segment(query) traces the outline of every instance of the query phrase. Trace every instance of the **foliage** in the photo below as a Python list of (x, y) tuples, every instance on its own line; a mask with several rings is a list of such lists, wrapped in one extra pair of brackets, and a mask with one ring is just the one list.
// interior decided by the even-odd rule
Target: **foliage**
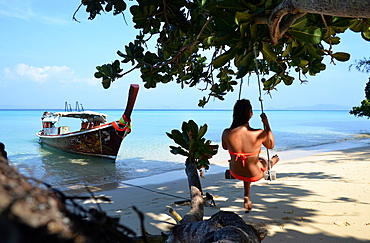
[(369, 60), (365, 58), (362, 60), (357, 60), (355, 61), (355, 65), (351, 64), (350, 67), (355, 66), (356, 69), (361, 72), (370, 72), (370, 58)]
[(369, 120), (370, 118), (370, 77), (369, 80), (366, 85), (365, 89), (365, 93), (366, 99), (361, 102), (361, 106), (357, 107), (353, 107), (351, 111), (350, 110), (350, 114), (352, 114), (358, 117), (367, 116)]
[(203, 137), (207, 131), (208, 126), (205, 124), (199, 128), (197, 124), (192, 120), (187, 121), (189, 122), (182, 122), (182, 131), (176, 130), (172, 130), (171, 133), (166, 133), (169, 138), (173, 139), (176, 144), (181, 145), (177, 147), (175, 146), (170, 146), (172, 153), (176, 155), (179, 154), (188, 157), (191, 163), (196, 163), (197, 169), (201, 170), (203, 168), (208, 170), (209, 166), (209, 159), (218, 152), (218, 145), (212, 145), (210, 140), (207, 140)]
[[(264, 55), (262, 60), (258, 61), (258, 72), (270, 77), (264, 83), (264, 89), (268, 92), (275, 89), (278, 84), (292, 85), (294, 78), (292, 72), (297, 72), (300, 82), (306, 81), (302, 76), (315, 75), (326, 69), (323, 59), (328, 55), (332, 61), (349, 61), (350, 55), (344, 52), (334, 52), (331, 47), (340, 43), (339, 34), (344, 32), (348, 29), (360, 33), (365, 40), (370, 40), (370, 19), (347, 18), (308, 13), (303, 15), (290, 25), (286, 32), (276, 41), (271, 39), (269, 26), (259, 20), (268, 18), (281, 1), (275, 0), (255, 0), (251, 1), (237, 0), (137, 0), (130, 8), (130, 12), (133, 18), (134, 28), (138, 29), (139, 33), (134, 40), (126, 45), (124, 50), (116, 52), (123, 60), (97, 67), (98, 71), (95, 76), (102, 79), (104, 88), (108, 88), (112, 82), (135, 69), (140, 69), (145, 88), (155, 88), (158, 83), (164, 83), (176, 81), (182, 88), (186, 85), (191, 87), (196, 86), (203, 90), (208, 90), (208, 94), (199, 101), (199, 106), (204, 106), (212, 96), (222, 100), (227, 93), (234, 91), (238, 79), (255, 72), (256, 66), (253, 59), (260, 54)], [(124, 0), (111, 1), (107, 0), (82, 0), (90, 19), (94, 19), (97, 14), (114, 10), (114, 14), (122, 13), (127, 8)], [(155, 52), (146, 48), (149, 40), (155, 38)], [(131, 69), (124, 72), (119, 65), (131, 63)], [(294, 14), (289, 14), (281, 20), (287, 20)]]

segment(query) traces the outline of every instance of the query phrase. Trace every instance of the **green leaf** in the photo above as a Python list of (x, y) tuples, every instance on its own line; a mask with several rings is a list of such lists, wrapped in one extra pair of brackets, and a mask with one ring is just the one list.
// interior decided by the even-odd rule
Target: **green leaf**
[(236, 47), (232, 47), (231, 49), (227, 51), (223, 54), (219, 56), (214, 60), (213, 64), (215, 68), (219, 68), (223, 66), (233, 58), (234, 58), (236, 54), (239, 49), (239, 46), (234, 46)]
[(200, 139), (204, 136), (207, 131), (207, 124), (204, 124), (204, 125), (200, 127), (197, 139), (199, 140)]
[(188, 144), (185, 141), (182, 134), (179, 130), (172, 130), (171, 134), (172, 136), (172, 140), (173, 138), (174, 142), (181, 146), (185, 148), (188, 148)]
[(336, 60), (344, 62), (349, 60), (350, 59), (350, 55), (349, 53), (341, 52), (337, 52), (333, 54), (333, 56)]
[(248, 54), (244, 56), (240, 63), (240, 66), (244, 66), (248, 68), (250, 67), (250, 66), (253, 62), (255, 58), (254, 59), (254, 55), (253, 51), (248, 52), (250, 53), (246, 53)]
[(291, 85), (293, 83), (294, 79), (295, 78), (287, 75), (280, 75), (280, 76), (285, 84), (286, 85)]
[(127, 5), (123, 0), (119, 0), (121, 1), (118, 1), (114, 4), (115, 8), (114, 15), (120, 14), (121, 13), (126, 9)]
[(288, 43), (286, 46), (284, 51), (282, 55), (284, 57), (288, 56), (291, 52), (292, 50), (292, 43)]
[(192, 139), (196, 139), (198, 136), (198, 126), (193, 120), (189, 120), (189, 122), (187, 124), (187, 128), (188, 132), (191, 132)]
[(108, 78), (104, 78), (102, 82), (103, 87), (104, 89), (108, 89), (109, 88), (111, 84), (111, 80)]
[(299, 64), (296, 66), (303, 67), (304, 67), (309, 64), (309, 61), (301, 59)]
[(277, 57), (275, 52), (273, 50), (270, 44), (266, 43), (263, 43), (263, 47), (262, 52), (265, 59), (270, 62), (276, 62)]
[(274, 88), (275, 86), (281, 82), (281, 77), (276, 74), (273, 75), (273, 76), (268, 79), (268, 80), (264, 82), (264, 90), (270, 90)]
[(110, 12), (111, 11), (113, 6), (112, 2), (108, 2), (105, 8), (106, 13), (107, 12)]
[(103, 77), (102, 73), (100, 72), (95, 72), (94, 77), (98, 79)]
[(333, 26), (343, 28), (348, 28), (351, 24), (352, 19), (348, 18), (340, 17), (335, 17), (335, 16), (332, 18), (333, 20), (330, 25), (331, 26)]
[(363, 38), (364, 39), (368, 41), (370, 41), (370, 27), (365, 27), (362, 32), (361, 35)]
[(169, 146), (171, 148), (170, 152), (173, 154), (177, 155), (178, 154), (185, 156), (189, 156), (189, 153), (182, 149), (181, 147)]
[(293, 29), (300, 30), (306, 28), (307, 24), (307, 18), (308, 17), (304, 16), (300, 18), (294, 22), (294, 24), (290, 27)]
[(355, 32), (362, 32), (364, 28), (366, 25), (360, 20), (356, 20), (350, 25), (350, 29)]
[(166, 131), (166, 135), (171, 139), (173, 139), (172, 134), (167, 132)]
[(310, 26), (312, 27), (305, 28), (304, 30), (290, 30), (286, 33), (288, 33), (295, 37), (299, 40), (306, 43), (311, 44), (316, 44), (320, 43), (322, 34), (321, 30), (322, 29), (314, 26)]
[(235, 23), (239, 25), (243, 23), (249, 22), (252, 19), (253, 15), (249, 14), (246, 12), (236, 12), (235, 17)]
[(326, 37), (324, 41), (329, 44), (331, 43), (331, 44), (335, 45), (340, 43), (340, 37)]
[(245, 66), (240, 66), (238, 69), (238, 73), (236, 77), (238, 79), (243, 77), (249, 72), (249, 68)]

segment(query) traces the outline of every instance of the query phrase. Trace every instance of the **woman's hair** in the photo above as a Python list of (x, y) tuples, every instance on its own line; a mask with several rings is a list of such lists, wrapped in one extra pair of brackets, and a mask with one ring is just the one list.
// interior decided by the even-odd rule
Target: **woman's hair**
[(233, 121), (230, 127), (230, 129), (232, 129), (245, 124), (250, 120), (251, 116), (252, 107), (250, 101), (245, 99), (240, 99), (242, 100), (239, 100), (235, 103), (233, 111)]

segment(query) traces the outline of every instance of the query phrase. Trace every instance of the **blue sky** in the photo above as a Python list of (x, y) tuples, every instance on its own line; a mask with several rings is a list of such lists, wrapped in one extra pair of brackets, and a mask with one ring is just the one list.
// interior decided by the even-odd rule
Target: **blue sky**
[[(87, 20), (87, 15), (82, 8), (77, 16), (81, 23), (72, 20), (72, 16), (81, 1), (0, 0), (0, 109), (40, 109), (63, 108), (65, 101), (73, 104), (78, 101), (84, 105), (85, 109), (119, 109), (125, 107), (129, 83), (137, 83), (141, 87), (135, 108), (145, 109), (156, 108), (185, 108), (196, 109), (198, 101), (204, 94), (196, 88), (187, 88), (183, 90), (176, 84), (161, 84), (155, 89), (144, 89), (139, 72), (133, 72), (117, 81), (107, 90), (103, 89), (99, 80), (94, 78), (95, 67), (118, 59), (116, 53), (132, 40), (138, 32), (132, 27), (130, 14), (126, 13), (127, 26), (122, 16), (113, 17), (110, 13), (99, 16), (93, 21)], [(364, 98), (364, 87), (370, 75), (361, 73), (353, 69), (349, 71), (349, 65), (364, 57), (369, 57), (370, 43), (363, 40), (359, 34), (349, 32), (342, 35), (342, 43), (334, 47), (334, 51), (344, 51), (352, 54), (349, 62), (332, 65), (327, 59), (327, 70), (314, 77), (308, 76), (308, 83), (301, 85), (298, 80), (290, 86), (279, 85), (278, 92), (273, 92), (272, 97), (264, 96), (265, 108), (285, 109), (292, 107), (306, 107), (324, 104), (331, 104), (348, 107), (358, 106)], [(256, 77), (252, 76), (248, 87), (246, 79), (242, 92), (242, 96), (251, 100), (255, 108), (259, 107)], [(236, 93), (227, 95), (225, 101), (213, 100), (206, 108), (211, 109), (231, 109), (238, 95), (238, 89)], [(126, 65), (125, 70), (131, 68)]]

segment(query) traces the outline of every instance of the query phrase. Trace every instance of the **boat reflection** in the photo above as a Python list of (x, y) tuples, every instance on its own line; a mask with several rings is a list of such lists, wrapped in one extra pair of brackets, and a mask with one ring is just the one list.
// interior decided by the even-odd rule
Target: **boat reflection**
[(88, 186), (92, 188), (102, 187), (104, 185), (109, 184), (114, 187), (118, 186), (117, 180), (121, 180), (125, 178), (124, 168), (120, 169), (117, 169), (117, 164), (108, 159), (84, 156), (82, 155), (65, 153), (56, 149), (41, 145), (39, 149), (39, 153), (41, 156), (41, 165), (45, 171), (45, 177), (43, 181), (62, 191), (71, 190), (82, 189)]

